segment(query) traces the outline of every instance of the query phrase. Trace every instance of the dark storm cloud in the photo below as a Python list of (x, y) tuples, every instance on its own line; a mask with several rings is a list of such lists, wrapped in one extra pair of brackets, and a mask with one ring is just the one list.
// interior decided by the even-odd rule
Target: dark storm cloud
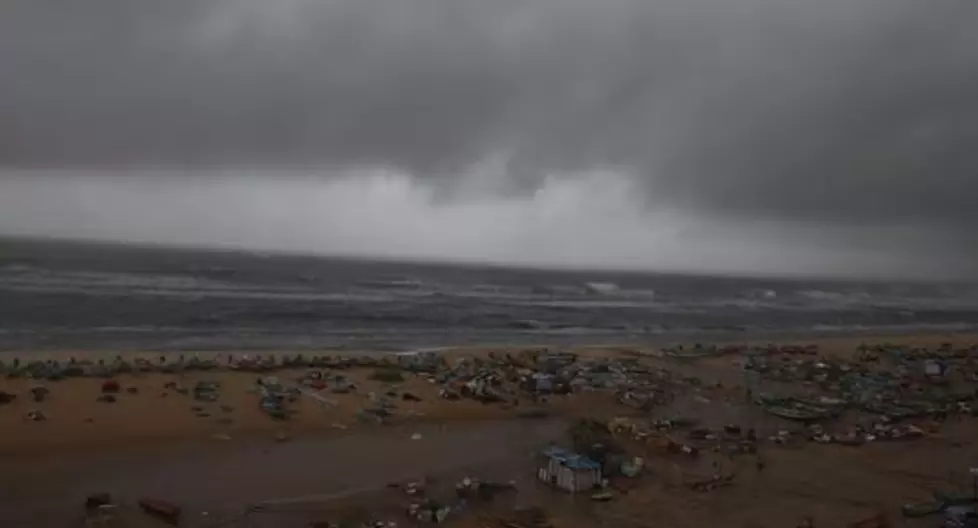
[(841, 224), (864, 222), (952, 230), (967, 242), (978, 211), (972, 204), (978, 185), (978, 3), (973, 0), (602, 0), (316, 0), (96, 0), (88, 2), (13, 0), (0, 7), (0, 164), (11, 166), (385, 165), (407, 170), (417, 178), (451, 178), (490, 156), (503, 156), (517, 189), (534, 189), (551, 170), (625, 167), (643, 182), (649, 201), (722, 215)]

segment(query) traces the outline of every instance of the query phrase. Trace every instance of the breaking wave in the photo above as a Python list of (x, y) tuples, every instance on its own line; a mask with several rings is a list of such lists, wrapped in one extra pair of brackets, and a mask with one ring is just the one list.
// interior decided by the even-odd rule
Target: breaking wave
[(70, 345), (111, 342), (130, 347), (151, 346), (161, 340), (179, 344), (260, 343), (264, 346), (374, 346), (381, 342), (437, 346), (465, 341), (513, 342), (560, 337), (613, 341), (702, 333), (761, 331), (859, 332), (892, 328), (961, 329), (978, 320), (978, 292), (975, 288), (908, 284), (825, 284), (801, 281), (766, 281), (724, 278), (596, 274), (315, 259), (298, 260), (266, 255), (170, 254), (159, 250), (79, 252), (69, 250), (0, 263), (0, 346), (54, 346), (60, 335)]
[(586, 282), (584, 286), (589, 292), (604, 295), (613, 295), (619, 293), (620, 289), (617, 284), (610, 282)]

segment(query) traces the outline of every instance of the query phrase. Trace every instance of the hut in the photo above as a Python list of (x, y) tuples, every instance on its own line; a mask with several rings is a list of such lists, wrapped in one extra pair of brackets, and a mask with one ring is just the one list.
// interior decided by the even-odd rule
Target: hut
[(556, 447), (550, 447), (542, 452), (542, 456), (538, 469), (538, 478), (556, 488), (573, 493), (590, 490), (598, 486), (601, 482), (601, 464), (583, 455), (578, 454)]

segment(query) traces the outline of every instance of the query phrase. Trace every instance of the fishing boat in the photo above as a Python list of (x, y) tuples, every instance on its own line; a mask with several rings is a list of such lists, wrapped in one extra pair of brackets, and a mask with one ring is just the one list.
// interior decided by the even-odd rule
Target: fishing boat
[(139, 505), (142, 510), (148, 514), (159, 519), (168, 524), (175, 526), (179, 524), (180, 518), (182, 513), (181, 508), (167, 501), (151, 498), (144, 498), (139, 500)]
[(799, 407), (777, 406), (769, 405), (763, 407), (767, 412), (781, 418), (796, 421), (808, 422), (821, 420), (829, 417), (830, 413), (823, 409), (803, 408)]
[(938, 513), (942, 510), (944, 506), (942, 502), (938, 501), (904, 504), (901, 509), (903, 516), (910, 518), (917, 518), (924, 517)]

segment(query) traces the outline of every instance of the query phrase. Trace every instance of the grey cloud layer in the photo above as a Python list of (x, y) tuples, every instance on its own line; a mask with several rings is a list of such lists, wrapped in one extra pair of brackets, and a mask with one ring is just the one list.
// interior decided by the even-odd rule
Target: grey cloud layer
[(450, 178), (489, 155), (509, 158), (509, 175), (518, 189), (533, 189), (548, 170), (624, 166), (642, 180), (650, 201), (730, 216), (786, 218), (809, 222), (902, 224), (954, 232), (955, 244), (976, 243), (970, 227), (978, 218), (978, 50), (978, 5), (974, 0), (604, 0), (200, 0), (95, 0), (88, 2), (13, 0), (0, 5), (0, 166), (252, 165), (393, 165), (422, 178)]

